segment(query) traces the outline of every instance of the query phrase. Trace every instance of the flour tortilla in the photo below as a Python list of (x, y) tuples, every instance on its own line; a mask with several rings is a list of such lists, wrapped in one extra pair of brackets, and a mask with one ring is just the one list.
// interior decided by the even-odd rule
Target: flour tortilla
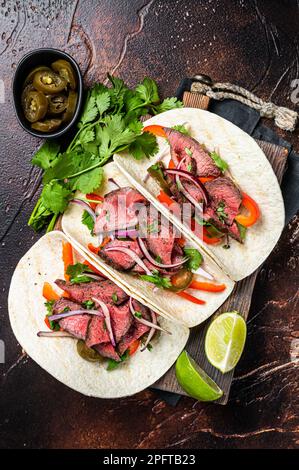
[(139, 351), (127, 361), (112, 371), (107, 371), (105, 363), (91, 363), (81, 358), (77, 353), (76, 346), (77, 341), (71, 338), (39, 338), (36, 333), (40, 330), (46, 330), (44, 319), (45, 309), (42, 288), (45, 281), (53, 283), (56, 278), (63, 278), (64, 270), (61, 254), (62, 243), (66, 238), (62, 232), (51, 232), (40, 239), (24, 256), (18, 264), (12, 278), (8, 299), (10, 322), (16, 338), (28, 355), (44, 369), (57, 379), (69, 387), (85, 395), (103, 398), (117, 398), (134, 394), (150, 386), (166, 373), (175, 361), (186, 344), (189, 334), (189, 329), (159, 317), (162, 326), (171, 331), (172, 335), (162, 334), (151, 342), (153, 346), (152, 351)]
[[(163, 316), (184, 324), (189, 327), (195, 326), (203, 322), (209, 317), (219, 308), (229, 295), (234, 287), (234, 283), (205, 252), (204, 255), (204, 267), (214, 276), (218, 283), (224, 283), (227, 287), (223, 292), (215, 293), (189, 290), (191, 294), (200, 298), (206, 301), (206, 305), (201, 305), (195, 304), (180, 297), (174, 293), (163, 289), (156, 289), (154, 285), (128, 273), (118, 271), (110, 266), (98, 256), (92, 253), (88, 249), (88, 244), (92, 242), (95, 246), (99, 245), (97, 237), (93, 237), (87, 227), (83, 225), (81, 220), (84, 209), (74, 204), (70, 204), (63, 216), (62, 221), (62, 228), (65, 234), (75, 243), (88, 253), (89, 257), (105, 272), (107, 276), (114, 280), (125, 289), (130, 290), (135, 298), (150, 305)], [(122, 187), (132, 186), (113, 162), (105, 166), (104, 177), (104, 181), (99, 194), (104, 195), (115, 189), (115, 185), (108, 180), (112, 178), (118, 184)]]
[(261, 217), (258, 222), (247, 230), (245, 243), (241, 244), (234, 240), (230, 240), (230, 249), (226, 250), (219, 246), (205, 244), (198, 238), (160, 203), (156, 198), (160, 191), (159, 185), (151, 178), (144, 182), (148, 167), (155, 163), (159, 156), (164, 153), (163, 161), (168, 162), (170, 158), (170, 148), (166, 140), (158, 137), (160, 151), (156, 156), (148, 160), (137, 161), (129, 155), (115, 155), (114, 161), (130, 181), (147, 198), (186, 235), (188, 234), (197, 245), (203, 246), (235, 281), (243, 279), (257, 269), (270, 254), (278, 240), (284, 225), (285, 216), (282, 195), (277, 179), (269, 162), (265, 155), (253, 138), (228, 121), (207, 111), (191, 108), (183, 108), (165, 112), (146, 121), (146, 125), (156, 124), (169, 127), (179, 124), (185, 124), (193, 138), (206, 146), (209, 151), (217, 151), (228, 164), (230, 174), (242, 190), (253, 198), (259, 205), (261, 212)]

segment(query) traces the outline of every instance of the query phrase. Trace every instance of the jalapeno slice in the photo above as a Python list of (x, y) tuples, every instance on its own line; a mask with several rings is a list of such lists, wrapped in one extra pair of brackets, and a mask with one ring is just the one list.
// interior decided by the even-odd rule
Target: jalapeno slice
[(67, 106), (66, 110), (63, 115), (63, 122), (69, 122), (72, 118), (75, 112), (77, 101), (78, 96), (77, 92), (71, 91), (69, 92)]
[(102, 357), (98, 352), (91, 348), (87, 347), (84, 341), (80, 339), (77, 343), (77, 351), (80, 356), (84, 359), (90, 362), (100, 362), (102, 361)]
[(52, 69), (60, 75), (69, 85), (72, 90), (76, 90), (77, 83), (75, 73), (70, 63), (67, 61), (63, 59), (59, 59), (51, 64)]
[(172, 291), (177, 292), (184, 290), (189, 286), (193, 279), (193, 273), (187, 269), (185, 268), (181, 268), (178, 272), (171, 276), (170, 280), (172, 285), (169, 289)]
[(24, 90), (22, 96), (22, 104), (25, 117), (29, 122), (33, 123), (39, 120), (43, 119), (47, 112), (48, 106), (48, 101), (44, 94), (40, 92), (35, 90), (29, 85)]
[(56, 119), (52, 118), (54, 119), (47, 119), (43, 121), (38, 121), (31, 124), (32, 129), (42, 132), (46, 132), (45, 133), (54, 131), (55, 130), (61, 125), (62, 121), (61, 119)]
[(44, 66), (40, 65), (42, 66), (38, 66), (32, 69), (30, 73), (27, 76), (24, 82), (23, 87), (24, 89), (28, 84), (33, 82), (33, 78), (36, 72), (45, 71), (51, 71), (51, 70), (48, 66)]
[(59, 75), (50, 70), (42, 70), (35, 73), (33, 79), (33, 85), (37, 90), (42, 92), (46, 94), (55, 94), (60, 92), (67, 88), (67, 84), (66, 80)]
[(54, 114), (54, 115), (63, 113), (66, 109), (68, 104), (68, 97), (61, 93), (60, 94), (52, 95), (47, 95), (48, 105), (48, 113), (50, 114)]

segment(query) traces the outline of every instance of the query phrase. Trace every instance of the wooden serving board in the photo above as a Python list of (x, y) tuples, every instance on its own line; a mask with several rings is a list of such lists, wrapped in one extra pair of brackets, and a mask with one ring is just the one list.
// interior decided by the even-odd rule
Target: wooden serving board
[[(212, 320), (220, 313), (235, 310), (239, 311), (246, 321), (249, 312), (253, 290), (258, 272), (258, 270), (246, 278), (237, 283), (234, 290), (230, 296), (218, 310), (204, 323), (194, 328), (192, 328), (186, 349), (197, 363), (198, 363), (219, 386), (224, 392), (223, 397), (216, 402), (220, 404), (227, 404), (228, 398), (234, 372), (234, 370), (224, 375), (210, 364), (206, 357), (204, 349), (204, 342), (207, 329)], [(257, 142), (269, 160), (278, 179), (280, 184), (286, 167), (288, 151), (283, 147), (266, 142), (257, 140)], [(186, 395), (186, 393), (179, 385), (175, 376), (175, 369), (174, 365), (159, 381), (154, 384), (152, 388), (175, 393), (177, 394)], [(193, 92), (184, 92), (183, 102), (185, 106), (204, 109), (208, 109), (210, 99), (206, 96)]]
[[(224, 392), (223, 397), (216, 403), (223, 404), (227, 403), (234, 372), (223, 374), (212, 366), (207, 360), (204, 349), (204, 342), (206, 331), (211, 321), (217, 315), (223, 312), (235, 310), (239, 311), (246, 320), (250, 307), (252, 295), (258, 271), (258, 270), (247, 278), (237, 283), (234, 290), (230, 296), (225, 302), (214, 314), (210, 319), (197, 327), (192, 328), (186, 349), (194, 359), (208, 374), (219, 386)], [(262, 141), (256, 140), (264, 152), (271, 164), (279, 182), (281, 183), (286, 164), (287, 155), (289, 155), (286, 148)], [(151, 387), (152, 388), (182, 395), (187, 395), (179, 385), (176, 379), (174, 365), (164, 376)], [(204, 109), (208, 109), (210, 99), (203, 95), (193, 92), (184, 92), (183, 102), (185, 106)], [(61, 230), (61, 218), (59, 218), (55, 226), (55, 230)], [(143, 121), (153, 116), (143, 116)]]

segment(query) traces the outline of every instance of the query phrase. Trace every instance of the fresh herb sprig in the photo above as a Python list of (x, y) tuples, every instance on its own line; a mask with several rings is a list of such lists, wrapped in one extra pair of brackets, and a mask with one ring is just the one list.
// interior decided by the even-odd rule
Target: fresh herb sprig
[(139, 119), (146, 114), (157, 114), (175, 108), (182, 107), (182, 103), (175, 98), (167, 98), (161, 103), (156, 83), (151, 79), (147, 77), (134, 89), (130, 89), (121, 79), (108, 75), (111, 86), (107, 87), (101, 83), (97, 83), (88, 92), (78, 126), (77, 132), (65, 151), (61, 152), (58, 143), (46, 141), (33, 157), (32, 163), (44, 170), (43, 187), (40, 197), (27, 223), (37, 232), (47, 226), (47, 231), (52, 230), (59, 214), (64, 212), (76, 189), (85, 194), (90, 193), (101, 186), (103, 177), (103, 165), (116, 153), (127, 150), (137, 159), (153, 156), (158, 150), (156, 138), (151, 134), (142, 132), (143, 126)]

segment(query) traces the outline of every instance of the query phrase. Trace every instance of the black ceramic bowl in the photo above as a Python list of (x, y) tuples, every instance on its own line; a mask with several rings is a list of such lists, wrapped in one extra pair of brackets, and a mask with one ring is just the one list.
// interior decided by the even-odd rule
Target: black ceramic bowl
[[(81, 108), (83, 97), (83, 82), (79, 67), (76, 61), (69, 55), (63, 51), (51, 48), (40, 48), (29, 52), (19, 62), (16, 69), (13, 81), (13, 90), (14, 106), (17, 117), (20, 124), (27, 132), (34, 136), (44, 138), (56, 138), (61, 136), (67, 132), (73, 125), (77, 119)], [(65, 59), (71, 64), (75, 72), (77, 80), (77, 88), (78, 98), (75, 112), (71, 121), (63, 125), (53, 132), (46, 133), (37, 131), (31, 128), (30, 124), (26, 119), (24, 115), (21, 103), (21, 95), (24, 81), (26, 77), (34, 67), (41, 65), (45, 65), (49, 66), (58, 59)]]

